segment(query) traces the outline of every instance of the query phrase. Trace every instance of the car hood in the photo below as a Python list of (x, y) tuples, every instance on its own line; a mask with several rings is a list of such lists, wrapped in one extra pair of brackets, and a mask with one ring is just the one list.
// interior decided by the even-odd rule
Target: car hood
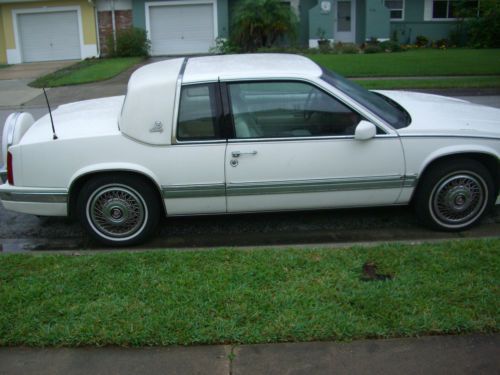
[(408, 111), (412, 119), (411, 123), (407, 128), (398, 129), (398, 132), (402, 135), (414, 134), (419, 135), (427, 134), (434, 135), (453, 135), (500, 138), (500, 109), (490, 107), (471, 103), (464, 100), (436, 95), (401, 91), (376, 91), (395, 101)]
[[(118, 120), (124, 99), (124, 95), (104, 98), (77, 102), (62, 105), (52, 111), (52, 115), (55, 129), (58, 139), (70, 139), (119, 134)], [(41, 142), (52, 140), (52, 129), (49, 115), (47, 114), (35, 122), (25, 134), (20, 143), (25, 144)]]

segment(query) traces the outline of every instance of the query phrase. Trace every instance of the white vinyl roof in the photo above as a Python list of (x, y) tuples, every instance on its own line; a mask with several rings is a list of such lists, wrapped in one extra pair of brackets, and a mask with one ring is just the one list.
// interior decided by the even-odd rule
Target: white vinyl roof
[(321, 68), (315, 63), (309, 59), (303, 56), (287, 54), (242, 54), (240, 55), (223, 55), (200, 57), (189, 58), (185, 70), (183, 78), (183, 83), (189, 83), (230, 79), (244, 79), (303, 77), (317, 77), (321, 76), (322, 72)]

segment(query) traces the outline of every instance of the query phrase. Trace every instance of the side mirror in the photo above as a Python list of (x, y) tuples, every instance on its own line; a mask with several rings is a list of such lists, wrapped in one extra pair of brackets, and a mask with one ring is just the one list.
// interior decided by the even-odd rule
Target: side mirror
[(377, 130), (375, 125), (370, 122), (365, 120), (361, 120), (355, 129), (355, 133), (354, 138), (357, 140), (367, 140), (373, 138), (376, 134)]

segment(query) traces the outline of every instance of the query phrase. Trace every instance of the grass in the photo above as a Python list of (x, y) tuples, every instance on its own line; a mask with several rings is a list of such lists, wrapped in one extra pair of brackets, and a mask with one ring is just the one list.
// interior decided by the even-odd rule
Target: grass
[(105, 80), (113, 77), (139, 63), (144, 58), (138, 57), (129, 57), (130, 58), (95, 59), (85, 60), (47, 75), (40, 77), (29, 84), (33, 87), (54, 87), (71, 85), (75, 85)]
[(429, 49), (421, 49), (398, 53), (358, 54), (329, 54), (309, 55), (310, 58), (327, 68), (347, 77), (379, 77), (426, 76), (475, 75), (500, 75), (500, 49), (451, 49), (447, 50)]
[[(0, 255), (0, 346), (62, 346), (107, 345), (137, 346), (181, 344), (253, 343), (413, 336), (429, 334), (458, 334), (470, 332), (499, 332), (500, 303), (498, 284), (500, 277), (500, 239), (415, 245), (385, 245), (369, 248), (307, 250), (303, 249), (238, 251), (226, 250), (184, 252), (164, 251), (132, 253), (127, 252), (77, 256), (53, 255)], [(393, 274), (393, 281), (360, 281), (361, 268), (365, 261), (377, 262), (380, 272)]]
[(4, 64), (0, 64), (0, 69), (8, 67), (10, 65)]
[(355, 81), (360, 85), (368, 89), (436, 89), (459, 88), (500, 88), (500, 76), (493, 76), (489, 77), (462, 77), (458, 78), (432, 79), (408, 79), (386, 80), (382, 79), (378, 80), (361, 80)]

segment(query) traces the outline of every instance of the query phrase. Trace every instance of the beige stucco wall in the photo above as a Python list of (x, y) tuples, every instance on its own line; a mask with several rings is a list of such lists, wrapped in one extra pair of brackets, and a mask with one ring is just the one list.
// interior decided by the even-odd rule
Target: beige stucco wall
[(7, 62), (6, 53), (5, 37), (5, 33), (3, 25), (2, 10), (1, 6), (0, 8), (0, 64), (4, 64)]

